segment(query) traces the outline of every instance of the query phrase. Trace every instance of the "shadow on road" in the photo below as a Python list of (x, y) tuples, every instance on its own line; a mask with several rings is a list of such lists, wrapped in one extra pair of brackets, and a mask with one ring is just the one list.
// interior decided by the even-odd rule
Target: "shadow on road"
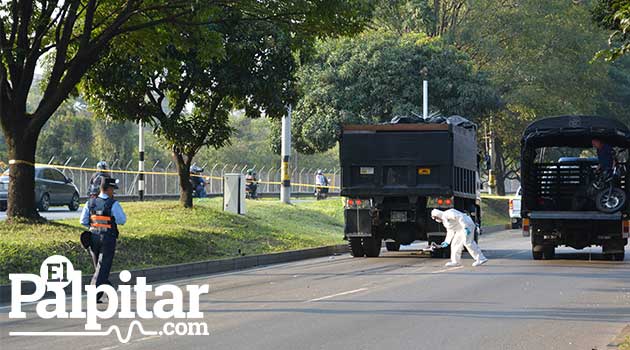
[[(246, 308), (225, 310), (221, 309), (206, 309), (201, 311), (212, 314), (265, 313), (271, 314), (278, 313), (311, 314), (334, 315), (365, 315), (366, 317), (383, 316), (419, 317), (462, 318), (495, 319), (538, 320), (571, 321), (600, 322), (618, 323), (630, 321), (630, 307), (599, 308), (535, 308), (520, 310), (469, 310), (458, 307), (454, 310), (434, 309), (428, 309), (424, 307), (420, 309), (384, 309), (380, 308), (366, 309), (349, 308), (345, 309), (333, 309), (308, 307), (304, 308), (294, 307), (296, 308), (276, 308), (254, 309)], [(343, 300), (334, 304), (355, 304), (357, 300)], [(378, 304), (378, 301), (368, 301), (371, 305)], [(459, 305), (463, 307), (468, 306), (468, 301)], [(322, 301), (316, 303), (327, 304), (332, 301)]]

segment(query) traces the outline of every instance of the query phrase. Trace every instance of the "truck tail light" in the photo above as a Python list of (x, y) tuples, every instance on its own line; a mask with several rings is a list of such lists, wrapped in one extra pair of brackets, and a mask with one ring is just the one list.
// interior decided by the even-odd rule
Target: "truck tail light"
[(524, 236), (526, 232), (528, 234), (529, 234), (530, 224), (530, 222), (528, 218), (523, 218), (522, 221), (522, 229)]
[(370, 209), (371, 207), (371, 200), (369, 199), (347, 199), (345, 208), (348, 209)]
[(509, 201), (509, 210), (513, 210), (513, 201), (511, 198)]
[(453, 197), (427, 197), (427, 207), (430, 208), (453, 208), (454, 201)]
[(628, 238), (630, 235), (630, 220), (623, 220), (622, 223), (622, 238)]

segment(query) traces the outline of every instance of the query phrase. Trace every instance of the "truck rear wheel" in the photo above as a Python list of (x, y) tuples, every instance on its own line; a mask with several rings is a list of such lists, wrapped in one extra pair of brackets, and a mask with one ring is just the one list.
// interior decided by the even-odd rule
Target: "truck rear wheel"
[(357, 237), (353, 238), (349, 238), (348, 243), (349, 241), (349, 246), (351, 254), (354, 257), (361, 257), (365, 256), (365, 252), (362, 245), (361, 238), (355, 238)]
[(386, 247), (388, 251), (399, 251), (400, 249), (401, 244), (397, 242), (386, 242)]
[(532, 250), (532, 256), (534, 260), (542, 260), (543, 256), (543, 252), (541, 251), (536, 251)]
[(365, 237), (363, 240), (363, 248), (367, 257), (377, 257), (380, 255), (381, 247), (381, 240), (376, 238), (377, 237)]
[(543, 258), (546, 260), (550, 260), (554, 259), (555, 255), (555, 247), (553, 246), (545, 246), (542, 253), (543, 253)]

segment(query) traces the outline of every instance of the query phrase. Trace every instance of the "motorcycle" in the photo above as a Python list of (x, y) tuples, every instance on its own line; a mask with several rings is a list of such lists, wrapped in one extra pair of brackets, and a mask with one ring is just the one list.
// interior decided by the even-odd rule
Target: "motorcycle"
[(259, 198), (259, 196), (257, 192), (257, 183), (251, 182), (253, 183), (246, 183), (245, 187), (246, 195), (246, 199), (254, 199), (254, 200)]
[(315, 194), (316, 200), (323, 200), (327, 198), (327, 196), (328, 188), (322, 187), (316, 187)]
[(626, 169), (624, 164), (618, 164), (613, 167), (612, 172), (600, 173), (592, 184), (591, 192), (594, 193), (595, 203), (597, 210), (606, 213), (614, 213), (622, 209), (626, 203), (627, 197), (625, 191), (620, 186), (620, 181), (626, 174)]

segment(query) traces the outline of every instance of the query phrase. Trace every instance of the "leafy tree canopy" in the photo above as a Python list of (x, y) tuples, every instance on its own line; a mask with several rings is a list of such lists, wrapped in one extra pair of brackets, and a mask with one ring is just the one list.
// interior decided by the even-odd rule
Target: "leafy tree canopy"
[(370, 31), (351, 38), (344, 38), (324, 41), (317, 43), (316, 54), (310, 62), (301, 68), (298, 75), (302, 97), (295, 109), (293, 125), (295, 144), (300, 152), (310, 153), (324, 151), (334, 146), (342, 124), (347, 123), (371, 124), (386, 121), (397, 115), (420, 114), (422, 109), (422, 79), (430, 80), (429, 97), (430, 109), (447, 115), (458, 114), (477, 120), (489, 111), (497, 108), (499, 101), (484, 75), (474, 70), (468, 56), (436, 39), (431, 39), (421, 34), (406, 34), (400, 35), (385, 31)]

